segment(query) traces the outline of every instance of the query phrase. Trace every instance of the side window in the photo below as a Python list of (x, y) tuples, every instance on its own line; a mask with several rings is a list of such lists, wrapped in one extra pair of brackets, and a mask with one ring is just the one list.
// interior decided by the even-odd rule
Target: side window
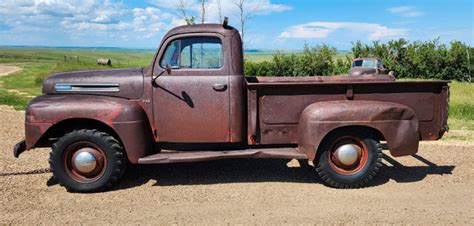
[(175, 40), (168, 45), (160, 63), (161, 67), (165, 68), (168, 64), (171, 68), (179, 68), (180, 63), (179, 60), (179, 54), (180, 44), (180, 40)]
[(353, 62), (353, 67), (361, 67), (363, 62), (362, 60), (357, 60)]
[(164, 68), (167, 64), (174, 68), (181, 68), (204, 69), (217, 69), (223, 67), (223, 58), (222, 43), (220, 39), (215, 37), (195, 37), (193, 38), (185, 38), (174, 41), (168, 46), (161, 60), (160, 65)]

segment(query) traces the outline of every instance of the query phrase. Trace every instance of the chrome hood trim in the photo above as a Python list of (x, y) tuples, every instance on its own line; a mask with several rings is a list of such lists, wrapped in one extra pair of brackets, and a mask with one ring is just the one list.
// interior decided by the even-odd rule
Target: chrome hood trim
[(119, 84), (115, 83), (75, 83), (77, 84), (71, 83), (57, 83), (59, 84), (55, 84), (55, 91), (58, 92), (118, 92), (120, 91), (119, 86)]

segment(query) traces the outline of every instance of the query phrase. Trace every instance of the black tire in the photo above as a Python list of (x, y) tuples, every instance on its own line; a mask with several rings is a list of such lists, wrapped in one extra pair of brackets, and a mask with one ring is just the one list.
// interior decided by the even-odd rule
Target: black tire
[[(65, 135), (52, 145), (49, 162), (54, 176), (58, 181), (60, 185), (65, 187), (69, 192), (95, 192), (104, 190), (109, 188), (121, 178), (124, 172), (126, 163), (126, 159), (122, 145), (112, 136), (106, 133), (95, 130), (82, 129), (80, 130), (75, 130)], [(79, 150), (91, 150), (90, 153), (93, 153), (97, 160), (92, 172), (84, 173), (77, 169), (73, 162), (73, 156), (80, 152)]]
[[(315, 167), (317, 173), (325, 185), (336, 188), (358, 188), (367, 186), (382, 166), (382, 147), (378, 140), (376, 140), (374, 135), (369, 132), (360, 131), (340, 130), (328, 135), (328, 137), (322, 142), (320, 150), (317, 156), (317, 163)], [(348, 168), (339, 167), (341, 164), (334, 160), (333, 153), (339, 146), (352, 142), (361, 148), (359, 153), (358, 162)]]

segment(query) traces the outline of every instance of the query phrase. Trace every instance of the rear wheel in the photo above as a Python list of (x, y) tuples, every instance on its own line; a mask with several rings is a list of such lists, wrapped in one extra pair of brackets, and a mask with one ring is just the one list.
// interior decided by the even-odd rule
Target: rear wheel
[(54, 177), (58, 179), (60, 185), (66, 187), (67, 191), (82, 192), (91, 192), (103, 190), (112, 186), (122, 175), (124, 171), (126, 160), (123, 151), (122, 145), (113, 137), (106, 133), (95, 130), (89, 130), (83, 129), (73, 131), (60, 138), (52, 147), (52, 151), (50, 155), (50, 166), (53, 172)]
[(355, 188), (362, 187), (368, 184), (372, 178), (376, 175), (382, 165), (382, 149), (380, 144), (371, 133), (343, 130), (331, 134), (323, 141), (317, 161), (316, 170), (319, 175), (326, 185), (337, 188)]

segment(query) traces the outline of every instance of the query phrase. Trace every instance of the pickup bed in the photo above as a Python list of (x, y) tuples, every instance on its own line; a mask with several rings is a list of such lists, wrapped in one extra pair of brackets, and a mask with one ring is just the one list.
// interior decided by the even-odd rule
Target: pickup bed
[(420, 140), (439, 140), (447, 130), (449, 81), (393, 81), (393, 76), (379, 75), (309, 77), (244, 77), (243, 72), (242, 44), (238, 31), (225, 24), (202, 24), (177, 27), (167, 32), (149, 68), (70, 72), (51, 75), (43, 84), (43, 95), (33, 99), (26, 110), (25, 139), (13, 147), (16, 158), (23, 152), (38, 147), (52, 147), (50, 163), (55, 177), (70, 191), (83, 192), (98, 191), (109, 188), (121, 177), (127, 164), (152, 164), (202, 161), (229, 158), (276, 158), (313, 160), (316, 172), (328, 186), (339, 188), (353, 188), (367, 185), (382, 165), (382, 148), (386, 146), (394, 157), (415, 154)]

